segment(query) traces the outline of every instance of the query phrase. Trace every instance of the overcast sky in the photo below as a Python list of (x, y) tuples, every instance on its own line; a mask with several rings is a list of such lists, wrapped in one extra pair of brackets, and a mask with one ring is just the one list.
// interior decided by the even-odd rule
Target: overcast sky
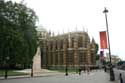
[[(108, 11), (109, 9), (108, 16), (109, 31), (110, 37), (111, 49), (111, 53), (115, 55), (118, 55), (120, 58), (125, 60), (125, 28), (124, 30), (125, 26), (125, 0), (24, 0), (24, 2), (27, 6), (31, 8), (35, 11), (39, 18), (39, 22), (38, 25), (41, 25), (48, 30), (49, 30), (53, 31), (57, 33), (58, 32), (63, 33), (63, 29), (65, 33), (68, 32), (68, 28), (71, 31), (75, 31), (77, 26), (77, 29), (82, 31), (84, 26), (85, 31), (86, 30), (88, 30), (88, 32), (91, 38), (94, 37), (96, 42), (99, 43), (99, 31), (103, 31), (107, 29), (106, 28), (105, 16), (103, 13), (104, 7), (107, 7)], [(15, 1), (19, 2), (22, 0), (12, 0)]]

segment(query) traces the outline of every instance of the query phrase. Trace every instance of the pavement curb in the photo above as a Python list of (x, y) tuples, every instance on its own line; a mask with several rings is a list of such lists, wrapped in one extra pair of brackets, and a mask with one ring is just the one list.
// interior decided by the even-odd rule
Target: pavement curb
[(27, 78), (31, 78), (44, 77), (54, 76), (59, 75), (66, 75), (63, 73), (56, 73), (58, 74), (54, 73), (46, 73), (42, 74), (39, 74), (35, 75), (32, 77), (29, 75), (16, 76), (8, 76), (8, 78), (6, 79), (4, 77), (0, 77), (0, 80), (14, 79), (20, 79)]

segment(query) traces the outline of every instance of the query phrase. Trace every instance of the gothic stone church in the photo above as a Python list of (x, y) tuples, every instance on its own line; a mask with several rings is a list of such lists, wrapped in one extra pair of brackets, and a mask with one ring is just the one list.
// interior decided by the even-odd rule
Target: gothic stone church
[(39, 36), (41, 51), (41, 67), (44, 68), (65, 68), (65, 67), (67, 64), (69, 68), (77, 68), (82, 67), (86, 65), (91, 66), (95, 66), (96, 64), (96, 56), (95, 52), (96, 52), (95, 48), (96, 44), (93, 38), (91, 42), (90, 39), (90, 38), (87, 32), (83, 31), (76, 31), (74, 32), (65, 33), (63, 34), (54, 36), (53, 34), (53, 36), (48, 33), (42, 32), (42, 34), (41, 32)]

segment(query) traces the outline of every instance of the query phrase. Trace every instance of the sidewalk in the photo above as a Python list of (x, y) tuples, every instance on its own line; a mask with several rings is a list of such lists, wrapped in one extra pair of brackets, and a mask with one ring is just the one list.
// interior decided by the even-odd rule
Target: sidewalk
[[(15, 77), (15, 78), (11, 80), (7, 79), (9, 80), (0, 80), (0, 83), (2, 82), (3, 83), (17, 83), (15, 82), (22, 83), (120, 83), (115, 81), (114, 82), (110, 81), (109, 80), (109, 74), (104, 72), (103, 70), (99, 70), (97, 71), (93, 71), (88, 74), (83, 72), (81, 72), (81, 75), (74, 73), (69, 73), (69, 75), (67, 76), (65, 76), (65, 73), (56, 72), (54, 73), (43, 73), (35, 74), (37, 75), (32, 78), (30, 76), (25, 79), (25, 77), (20, 79), (14, 79), (17, 78), (19, 77)], [(9, 78), (11, 78), (10, 76)]]
[[(33, 77), (46, 77), (58, 75), (66, 75), (64, 73), (60, 73), (56, 72), (58, 73), (38, 73), (33, 75)], [(8, 76), (7, 79), (14, 79), (27, 78), (31, 78), (31, 75), (21, 75), (19, 76)], [(0, 77), (0, 80), (4, 80), (6, 78), (4, 77)]]
[[(64, 73), (56, 71), (51, 71), (43, 69), (41, 72), (35, 72), (33, 75), (33, 77), (45, 77), (57, 75), (66, 75)], [(8, 76), (7, 79), (13, 79), (26, 78), (31, 78), (31, 69), (24, 69), (26, 70), (16, 71), (17, 72), (28, 73), (28, 75), (24, 75), (14, 76)], [(5, 76), (1, 77), (0, 76), (0, 80), (6, 79), (3, 77)]]

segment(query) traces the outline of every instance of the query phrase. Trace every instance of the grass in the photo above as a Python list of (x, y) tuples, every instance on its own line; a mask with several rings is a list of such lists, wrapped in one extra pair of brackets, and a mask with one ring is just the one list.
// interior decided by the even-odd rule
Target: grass
[[(28, 73), (15, 72), (14, 71), (16, 70), (8, 70), (8, 71), (7, 75), (10, 76), (15, 76), (24, 75), (28, 75)], [(0, 70), (0, 75), (1, 77), (5, 75), (5, 70)]]

